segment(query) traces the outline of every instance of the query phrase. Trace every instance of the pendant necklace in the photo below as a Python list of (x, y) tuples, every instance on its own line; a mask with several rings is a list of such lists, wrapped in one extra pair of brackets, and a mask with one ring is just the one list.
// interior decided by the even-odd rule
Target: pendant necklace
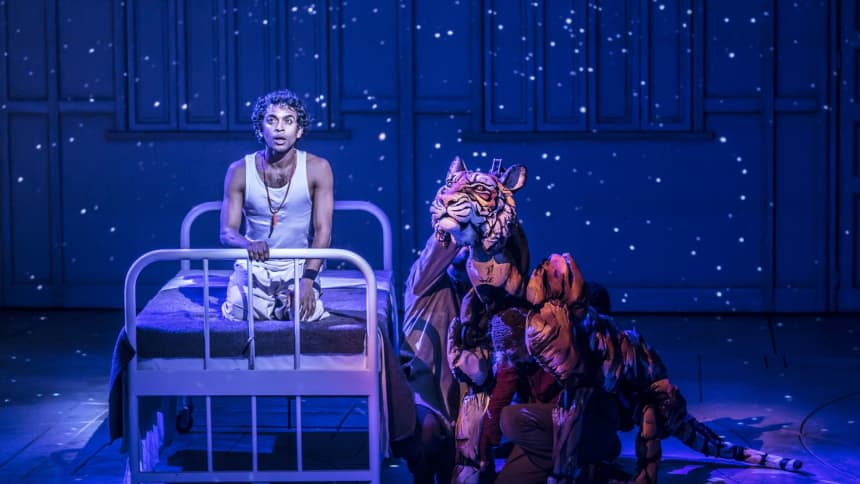
[(277, 214), (285, 205), (291, 184), (292, 172), (287, 180), (285, 192), (283, 198), (277, 208), (273, 207), (273, 202), (269, 192), (269, 187), (265, 175), (267, 170), (265, 167), (265, 158), (262, 165), (263, 167), (263, 175), (262, 177), (266, 192), (269, 210), (271, 214), (271, 221), (269, 235), (270, 239), (278, 220), (277, 218)]

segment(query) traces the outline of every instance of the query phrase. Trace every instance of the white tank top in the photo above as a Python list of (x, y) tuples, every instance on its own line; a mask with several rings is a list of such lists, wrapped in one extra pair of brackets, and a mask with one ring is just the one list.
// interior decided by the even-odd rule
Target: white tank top
[(272, 219), (272, 215), (263, 179), (256, 166), (255, 154), (245, 155), (245, 197), (243, 210), (245, 218), (245, 237), (251, 240), (268, 240), (270, 248), (307, 248), (309, 244), (309, 233), (311, 225), (312, 205), (307, 179), (306, 152), (297, 150), (296, 166), (290, 182), (282, 188), (268, 188), (268, 195), (271, 200), (271, 209), (277, 209), (287, 192), (287, 197), (283, 207), (277, 213), (277, 222), (271, 236), (269, 236)]

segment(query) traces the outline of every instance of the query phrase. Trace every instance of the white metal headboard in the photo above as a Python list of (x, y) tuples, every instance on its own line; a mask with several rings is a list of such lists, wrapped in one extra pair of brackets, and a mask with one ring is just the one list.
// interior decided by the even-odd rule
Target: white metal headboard
[[(392, 240), (392, 233), (389, 219), (383, 210), (371, 202), (355, 200), (335, 201), (334, 209), (346, 211), (363, 211), (372, 215), (379, 221), (382, 230), (383, 248), (383, 270), (393, 271)], [(186, 214), (181, 224), (180, 239), (180, 248), (185, 249), (191, 248), (190, 241), (191, 226), (200, 215), (212, 211), (220, 211), (222, 201), (211, 201), (197, 204)], [(181, 269), (187, 271), (190, 267), (190, 260), (182, 260)]]

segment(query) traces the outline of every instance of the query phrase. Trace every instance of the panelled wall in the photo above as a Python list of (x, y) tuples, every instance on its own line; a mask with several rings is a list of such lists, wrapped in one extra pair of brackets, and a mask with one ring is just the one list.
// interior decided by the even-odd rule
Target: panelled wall
[[(843, 311), (860, 309), (857, 269), (856, 107), (857, 13), (851, 1), (559, 0), (319, 1), (216, 0), (115, 1), (0, 0), (0, 138), (2, 202), (2, 305), (17, 306), (110, 307), (120, 305), (122, 280), (129, 264), (146, 250), (177, 246), (180, 219), (194, 203), (221, 198), (224, 171), (230, 162), (257, 148), (248, 118), (256, 96), (286, 86), (303, 96), (314, 121), (302, 145), (332, 162), (337, 199), (367, 199), (381, 206), (393, 221), (400, 281), (430, 232), (428, 207), (452, 157), (462, 156), (470, 168), (488, 169), (492, 158), (528, 165), (529, 182), (517, 196), (520, 217), (529, 237), (533, 264), (552, 252), (571, 251), (588, 277), (610, 287), (614, 308), (624, 311)], [(367, 217), (336, 217), (334, 244), (359, 251), (377, 265), (380, 251), (369, 234), (376, 223)], [(217, 245), (217, 216), (207, 216), (193, 233), (202, 245)], [(147, 273), (147, 281), (156, 285), (172, 268)]]

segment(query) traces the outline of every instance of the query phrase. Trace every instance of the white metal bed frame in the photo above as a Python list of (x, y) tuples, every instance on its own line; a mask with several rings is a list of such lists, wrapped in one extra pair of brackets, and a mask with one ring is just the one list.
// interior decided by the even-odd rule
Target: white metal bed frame
[[(208, 304), (203, 305), (204, 348), (203, 369), (139, 369), (136, 353), (128, 364), (125, 394), (128, 410), (127, 433), (131, 482), (261, 481), (326, 481), (341, 480), (379, 482), (381, 469), (380, 428), (380, 367), (377, 334), (377, 290), (376, 275), (365, 259), (350, 251), (339, 249), (309, 249), (270, 249), (270, 257), (282, 259), (334, 259), (349, 262), (360, 271), (366, 282), (366, 322), (364, 367), (322, 370), (301, 368), (300, 324), (295, 324), (293, 368), (288, 370), (254, 370), (255, 347), (253, 311), (249, 311), (249, 358), (247, 370), (218, 370), (210, 368), (210, 322)], [(141, 442), (138, 398), (149, 396), (190, 396), (205, 397), (206, 417), (207, 471), (159, 472), (141, 470)], [(301, 396), (367, 396), (368, 402), (368, 435), (369, 465), (367, 469), (349, 470), (304, 470), (303, 465)], [(144, 254), (132, 264), (126, 276), (124, 291), (125, 326), (129, 343), (137, 351), (137, 316), (136, 291), (137, 279), (144, 268), (155, 262), (179, 260), (183, 270), (189, 269), (191, 260), (202, 260), (204, 301), (209, 301), (209, 261), (245, 259), (252, 265), (246, 250), (236, 248), (190, 249), (190, 226), (201, 213), (220, 209), (220, 202), (208, 202), (196, 206), (186, 215), (181, 228), (181, 248), (156, 250)], [(251, 396), (251, 471), (214, 471), (211, 401), (212, 396)], [(260, 470), (258, 465), (257, 396), (295, 396), (297, 470)], [(380, 221), (383, 230), (384, 270), (391, 270), (391, 228), (385, 213), (369, 202), (355, 201), (341, 201), (335, 203), (335, 210), (367, 210)], [(299, 305), (294, 305), (293, 321), (299, 321)], [(300, 274), (296, 271), (293, 290), (298, 290)], [(248, 306), (253, 307), (253, 291), (249, 290)], [(249, 270), (249, 287), (252, 283), (253, 273)], [(396, 305), (391, 309), (396, 315)]]

